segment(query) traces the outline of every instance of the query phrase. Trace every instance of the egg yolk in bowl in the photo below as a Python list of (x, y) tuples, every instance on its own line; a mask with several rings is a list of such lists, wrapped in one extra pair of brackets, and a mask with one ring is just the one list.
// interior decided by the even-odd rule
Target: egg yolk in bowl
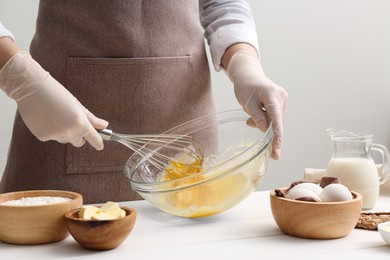
[[(223, 175), (224, 171), (231, 171), (230, 174), (221, 178), (216, 178), (208, 181), (209, 175), (199, 174), (202, 168), (202, 161), (196, 160), (189, 164), (184, 164), (179, 161), (171, 161), (167, 167), (163, 172), (160, 179), (162, 182), (175, 180), (172, 184), (171, 188), (178, 190), (160, 196), (159, 204), (165, 209), (170, 208), (173, 214), (178, 214), (186, 217), (195, 218), (205, 217), (217, 214), (226, 208), (225, 204), (231, 204), (237, 197), (238, 193), (240, 198), (243, 193), (251, 192), (256, 185), (260, 182), (264, 175), (255, 170), (257, 166), (262, 165), (261, 160), (262, 155), (259, 158), (236, 170), (231, 170), (235, 166), (227, 167), (224, 169), (220, 169), (211, 175)], [(181, 190), (180, 187), (189, 187)]]

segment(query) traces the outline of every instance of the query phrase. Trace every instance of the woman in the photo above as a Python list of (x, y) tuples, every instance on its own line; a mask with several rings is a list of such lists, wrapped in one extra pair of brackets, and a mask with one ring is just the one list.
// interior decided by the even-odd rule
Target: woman
[[(104, 149), (102, 139), (95, 129), (107, 128), (109, 121), (114, 131), (130, 134), (160, 133), (184, 122), (215, 111), (210, 82), (210, 76), (204, 43), (204, 35), (209, 43), (214, 65), (217, 70), (224, 68), (234, 84), (235, 94), (239, 102), (251, 117), (250, 123), (262, 129), (268, 126), (268, 117), (273, 123), (274, 137), (272, 157), (278, 159), (282, 141), (282, 115), (288, 98), (286, 91), (266, 77), (259, 62), (255, 29), (248, 1), (194, 1), (153, 1), (149, 0), (119, 1), (40, 0), (36, 31), (30, 47), (30, 54), (19, 50), (13, 41), (13, 36), (2, 27), (0, 37), (0, 86), (5, 93), (16, 101), (18, 106), (7, 164), (0, 186), (0, 192), (30, 189), (57, 189), (70, 190), (82, 193), (85, 203), (131, 200), (140, 198), (136, 193), (131, 191), (122, 173), (122, 167), (131, 153), (119, 144), (107, 142)], [(40, 142), (51, 140), (58, 142)]]

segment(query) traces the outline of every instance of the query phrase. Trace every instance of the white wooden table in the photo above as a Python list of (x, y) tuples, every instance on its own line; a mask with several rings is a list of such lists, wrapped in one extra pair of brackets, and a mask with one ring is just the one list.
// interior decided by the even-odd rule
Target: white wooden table
[[(80, 247), (71, 236), (62, 241), (52, 244), (28, 246), (12, 245), (0, 242), (0, 259), (60, 259), (64, 258), (81, 259), (111, 259), (115, 260), (124, 259), (178, 259), (182, 260), (195, 259), (236, 259), (240, 260), (251, 259), (309, 259), (313, 260), (322, 259), (390, 259), (390, 247), (381, 238), (377, 231), (354, 229), (348, 236), (339, 239), (325, 240), (314, 240), (297, 238), (283, 234), (279, 229), (273, 219), (269, 202), (269, 191), (257, 191), (250, 195), (247, 199), (232, 209), (218, 215), (202, 219), (189, 219), (171, 216), (158, 210), (145, 201), (119, 202), (120, 205), (136, 208), (138, 215), (136, 224), (131, 234), (119, 247), (113, 250), (100, 252), (87, 250)], [(381, 196), (380, 200), (373, 211), (390, 211), (390, 196)]]

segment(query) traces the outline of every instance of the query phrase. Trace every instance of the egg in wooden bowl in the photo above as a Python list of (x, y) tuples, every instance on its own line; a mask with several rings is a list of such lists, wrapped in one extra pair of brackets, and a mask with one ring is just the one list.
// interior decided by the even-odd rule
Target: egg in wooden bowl
[(74, 192), (58, 190), (31, 190), (27, 191), (12, 192), (0, 194), (0, 241), (7, 243), (22, 245), (30, 245), (50, 243), (62, 240), (69, 235), (64, 217), (65, 213), (73, 209), (81, 207), (83, 203), (82, 195)]
[[(340, 196), (344, 200), (338, 201), (333, 197), (335, 188), (340, 188), (339, 184), (332, 184), (327, 190), (331, 192), (317, 196), (312, 195), (313, 188), (310, 190), (300, 198), (289, 198), (288, 191), (291, 190), (291, 186), (278, 189), (272, 190), (270, 194), (270, 203), (273, 216), (276, 223), (283, 232), (289, 235), (302, 238), (319, 239), (332, 239), (347, 236), (355, 227), (360, 217), (362, 206), (362, 195), (354, 191), (350, 191), (350, 198), (344, 198), (345, 192)], [(287, 196), (282, 196), (278, 193), (283, 193)], [(322, 198), (329, 201), (321, 201)]]
[[(100, 251), (113, 249), (117, 247), (126, 239), (133, 229), (136, 221), (137, 213), (134, 208), (121, 207), (116, 203), (112, 202), (108, 202), (101, 206), (86, 206), (67, 212), (65, 216), (68, 229), (73, 238), (84, 248), (92, 250), (96, 250)], [(107, 211), (103, 209), (108, 209)]]

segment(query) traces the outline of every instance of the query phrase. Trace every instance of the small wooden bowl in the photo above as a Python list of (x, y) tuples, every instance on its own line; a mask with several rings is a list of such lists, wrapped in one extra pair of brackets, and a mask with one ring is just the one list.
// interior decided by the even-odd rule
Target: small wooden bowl
[(132, 230), (135, 224), (137, 214), (135, 209), (123, 207), (120, 207), (127, 212), (125, 217), (113, 220), (85, 220), (79, 217), (80, 209), (73, 210), (66, 213), (65, 216), (68, 229), (73, 238), (84, 248), (94, 250), (110, 250), (117, 247), (125, 240)]
[(352, 191), (353, 199), (348, 201), (334, 202), (310, 202), (287, 199), (282, 197), (278, 197), (273, 189), (270, 194), (270, 201), (272, 213), (275, 220), (280, 229), (285, 233), (296, 237), (318, 239), (330, 239), (343, 237), (349, 234), (355, 227), (360, 217), (362, 205), (362, 195)]
[(23, 191), (6, 193), (0, 194), (0, 202), (14, 200), (18, 200), (22, 198), (46, 196), (71, 198), (70, 201), (58, 203), (30, 206), (16, 206), (0, 205), (0, 241), (13, 244), (42, 244), (54, 242), (62, 240), (69, 235), (64, 218), (65, 213), (73, 209), (81, 207), (83, 203), (82, 196), (74, 192), (55, 190), (32, 190), (30, 191)]

